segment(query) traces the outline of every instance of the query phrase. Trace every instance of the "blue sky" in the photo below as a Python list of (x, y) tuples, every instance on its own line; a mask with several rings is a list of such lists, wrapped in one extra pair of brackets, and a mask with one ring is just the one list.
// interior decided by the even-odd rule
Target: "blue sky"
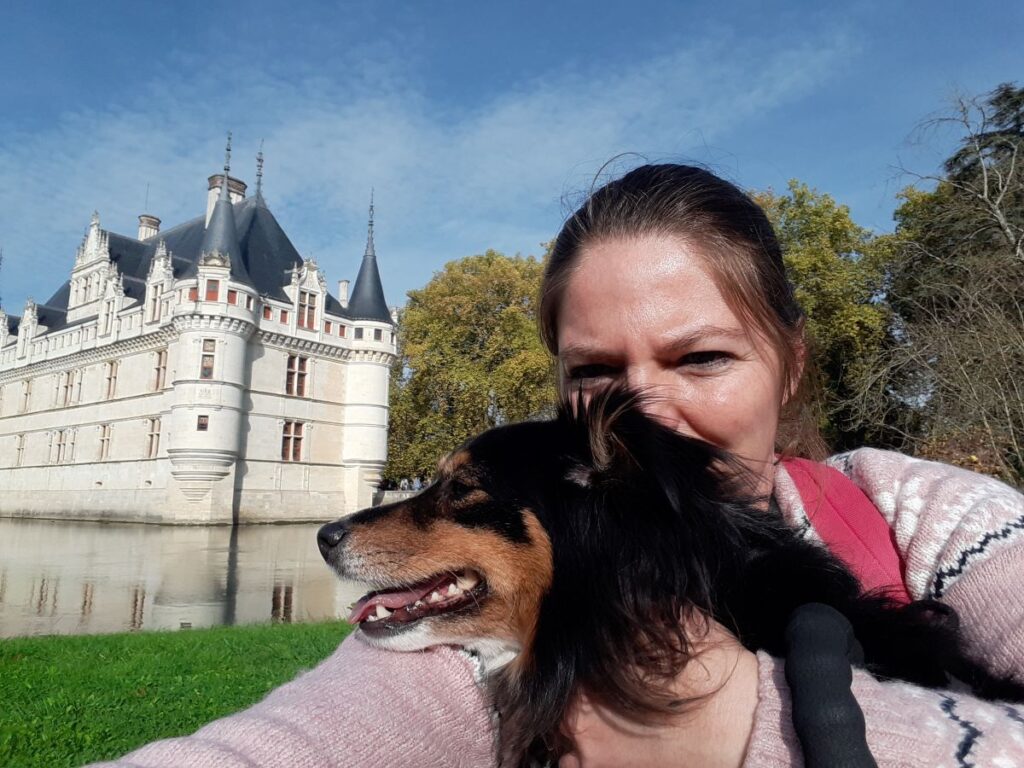
[(1002, 81), (1024, 79), (1024, 4), (1005, 2), (786, 2), (455, 2), (451, 0), (332, 3), (95, 2), (7, 0), (0, 29), (0, 241), (5, 256), (0, 285), (4, 308), (19, 315), (26, 296), (45, 301), (67, 275), (93, 208), (107, 229), (133, 235), (149, 184), (149, 210), (169, 226), (203, 212), (206, 177), (220, 168), (226, 130), (235, 133), (233, 174), (253, 183), (258, 144), (265, 141), (265, 198), (302, 254), (320, 262), (330, 281), (354, 277), (364, 245), (369, 188), (376, 187), (378, 256), (389, 303), (399, 304), (447, 261), (494, 247), (508, 253), (538, 253), (606, 160), (628, 151), (653, 160), (701, 161), (747, 188), (781, 188), (796, 177), (848, 204), (860, 225), (889, 230), (896, 192), (909, 181), (897, 167), (930, 173), (951, 146), (952, 136), (914, 140), (914, 125), (942, 108), (954, 92), (983, 93)]

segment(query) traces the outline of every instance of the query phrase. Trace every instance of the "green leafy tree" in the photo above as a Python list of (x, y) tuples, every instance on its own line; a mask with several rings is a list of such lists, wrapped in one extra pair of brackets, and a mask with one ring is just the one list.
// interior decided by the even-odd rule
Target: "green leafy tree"
[(384, 477), (391, 479), (433, 475), (438, 459), (471, 436), (490, 427), (542, 415), (552, 408), (555, 392), (552, 363), (537, 334), (536, 303), (543, 271), (542, 262), (533, 257), (508, 257), (490, 249), (486, 253), (450, 262), (423, 288), (409, 292), (409, 301), (399, 316), (398, 353), (392, 372), (390, 400), (389, 459)]
[(848, 405), (851, 392), (858, 391), (869, 372), (869, 364), (885, 341), (890, 316), (880, 298), (889, 250), (887, 238), (877, 238), (854, 222), (847, 207), (797, 181), (790, 181), (786, 195), (767, 192), (756, 194), (755, 198), (766, 211), (780, 240), (787, 269), (795, 285), (797, 297), (807, 316), (807, 331), (823, 398), (822, 426), (827, 440), (837, 448), (860, 443), (864, 438), (863, 426), (852, 421)]

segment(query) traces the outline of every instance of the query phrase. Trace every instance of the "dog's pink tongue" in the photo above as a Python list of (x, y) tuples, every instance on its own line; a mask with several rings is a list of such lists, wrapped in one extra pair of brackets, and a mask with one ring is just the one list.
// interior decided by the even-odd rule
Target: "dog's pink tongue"
[(390, 610), (395, 610), (414, 603), (431, 592), (445, 582), (451, 580), (451, 576), (439, 576), (439, 577), (404, 590), (385, 591), (368, 594), (359, 600), (353, 607), (348, 617), (348, 621), (353, 624), (359, 623), (375, 612), (377, 605), (381, 605)]

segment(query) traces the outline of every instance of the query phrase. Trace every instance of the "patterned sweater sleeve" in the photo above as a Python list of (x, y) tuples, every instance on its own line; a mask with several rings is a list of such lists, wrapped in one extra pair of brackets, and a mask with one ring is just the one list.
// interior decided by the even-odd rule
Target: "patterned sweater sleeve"
[(1011, 676), (1024, 683), (1024, 496), (1005, 484), (973, 472), (888, 451), (865, 448), (832, 458), (829, 463), (846, 474), (873, 502), (891, 527), (905, 567), (904, 581), (913, 599), (931, 598), (945, 601), (958, 611), (969, 651), (993, 673)]
[(210, 723), (192, 735), (153, 742), (114, 762), (97, 764), (93, 768), (358, 768), (402, 766), (409, 768), (493, 768), (495, 761), (491, 715), (470, 656), (447, 646), (417, 653), (396, 653), (376, 650), (352, 637), (319, 666), (271, 692), (264, 700), (246, 710)]

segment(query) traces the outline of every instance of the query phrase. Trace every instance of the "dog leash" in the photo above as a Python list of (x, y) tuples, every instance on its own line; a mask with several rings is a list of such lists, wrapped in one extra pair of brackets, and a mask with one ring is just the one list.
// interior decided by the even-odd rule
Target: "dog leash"
[(796, 609), (790, 618), (785, 635), (786, 654), (785, 675), (792, 695), (792, 721), (803, 751), (806, 768), (878, 768), (868, 746), (864, 716), (851, 690), (852, 666), (863, 664), (863, 652), (846, 617), (831, 607), (820, 603), (808, 603)]

